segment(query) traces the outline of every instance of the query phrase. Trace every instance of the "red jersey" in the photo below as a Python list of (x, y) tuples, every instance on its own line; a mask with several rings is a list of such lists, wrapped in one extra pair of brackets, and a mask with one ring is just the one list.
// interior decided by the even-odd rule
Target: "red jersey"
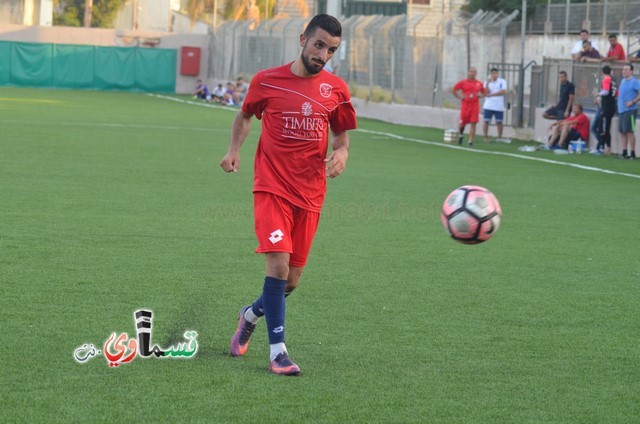
[(478, 93), (486, 93), (486, 90), (482, 82), (476, 79), (472, 80), (467, 78), (456, 83), (453, 88), (455, 90), (461, 90), (463, 94), (462, 103), (479, 103)]
[(615, 45), (608, 50), (607, 57), (611, 57), (616, 56), (618, 61), (622, 61), (626, 60), (626, 56), (623, 48), (621, 44), (620, 43), (616, 43)]
[(262, 120), (262, 129), (256, 153), (254, 168), (254, 192), (268, 192), (281, 196), (297, 206), (310, 211), (320, 212), (326, 193), (326, 173), (324, 160), (327, 156), (329, 129), (335, 133), (357, 128), (355, 111), (352, 105), (347, 84), (339, 77), (324, 70), (312, 77), (306, 78), (297, 76), (291, 72), (289, 64), (261, 71), (254, 76), (242, 106), (243, 112), (253, 115)]
[(579, 113), (581, 114), (575, 116), (571, 116), (566, 119), (567, 122), (574, 122), (572, 128), (576, 130), (579, 133), (582, 140), (587, 141), (589, 140), (590, 130), (590, 123), (588, 117), (583, 113)]

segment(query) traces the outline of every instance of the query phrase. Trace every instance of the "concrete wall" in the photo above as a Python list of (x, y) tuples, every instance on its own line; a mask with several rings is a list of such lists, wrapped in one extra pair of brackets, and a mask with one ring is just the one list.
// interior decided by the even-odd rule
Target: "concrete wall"
[[(405, 105), (368, 102), (358, 98), (352, 98), (352, 102), (359, 117), (369, 118), (397, 124), (444, 129), (453, 129), (457, 128), (459, 120), (459, 109), (452, 109), (436, 108), (427, 106)], [(530, 138), (531, 134), (525, 130), (523, 134), (520, 130), (509, 127), (504, 127), (503, 137), (512, 138), (516, 137), (521, 138)], [(489, 135), (495, 137), (497, 134), (494, 124), (489, 128)], [(482, 137), (481, 125), (481, 119), (477, 126), (477, 136)], [(468, 125), (465, 133), (468, 133)]]
[[(397, 124), (444, 129), (456, 129), (459, 116), (459, 110), (435, 108), (424, 106), (389, 104), (367, 102), (361, 99), (352, 98), (353, 104), (359, 117), (369, 118)], [(540, 142), (544, 141), (549, 133), (548, 128), (552, 121), (541, 118), (544, 108), (536, 108), (537, 117), (534, 131), (509, 127), (504, 128), (504, 137)], [(611, 122), (611, 153), (618, 154), (622, 152), (618, 130), (618, 119), (616, 115)], [(592, 133), (587, 144), (588, 149), (595, 148), (597, 141)], [(490, 136), (496, 136), (496, 129), (491, 125), (489, 132)], [(481, 121), (477, 127), (477, 134), (482, 136)], [(591, 123), (594, 113), (586, 113)], [(468, 127), (466, 133), (468, 134)]]
[[(143, 40), (147, 38), (152, 39), (156, 38), (160, 40), (158, 48), (177, 49), (177, 60), (176, 93), (189, 93), (193, 91), (196, 79), (201, 78), (205, 81), (209, 74), (209, 44), (211, 36), (204, 34), (184, 34), (148, 31), (126, 31), (111, 29), (31, 26), (13, 25), (0, 25), (0, 40), (5, 41), (66, 44), (106, 46), (118, 46), (127, 45), (127, 41), (135, 41), (135, 37)], [(200, 72), (199, 76), (180, 76), (181, 46), (200, 47), (201, 53)], [(123, 40), (122, 35), (131, 38)]]

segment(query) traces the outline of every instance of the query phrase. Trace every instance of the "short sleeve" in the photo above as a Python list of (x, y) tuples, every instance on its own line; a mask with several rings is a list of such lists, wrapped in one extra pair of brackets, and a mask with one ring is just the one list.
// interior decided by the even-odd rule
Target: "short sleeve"
[(338, 105), (331, 115), (329, 124), (332, 132), (337, 133), (357, 128), (356, 114), (351, 101), (345, 102)]
[(242, 104), (242, 111), (247, 114), (256, 116), (256, 118), (260, 119), (262, 118), (262, 114), (266, 106), (268, 99), (263, 95), (262, 86), (263, 73), (256, 74), (252, 80), (246, 95)]

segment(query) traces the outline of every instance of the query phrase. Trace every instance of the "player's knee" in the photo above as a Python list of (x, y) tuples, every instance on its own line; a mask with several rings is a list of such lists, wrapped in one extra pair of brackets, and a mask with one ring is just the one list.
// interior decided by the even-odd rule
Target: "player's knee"
[(275, 278), (283, 280), (287, 280), (289, 275), (289, 270), (288, 257), (284, 255), (275, 254), (267, 254), (267, 275)]

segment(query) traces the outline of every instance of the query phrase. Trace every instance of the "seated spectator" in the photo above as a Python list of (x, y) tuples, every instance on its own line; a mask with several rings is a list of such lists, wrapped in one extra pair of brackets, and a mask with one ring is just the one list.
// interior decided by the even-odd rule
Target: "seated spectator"
[(206, 84), (203, 83), (201, 79), (198, 79), (196, 88), (192, 94), (194, 99), (200, 98), (205, 100), (206, 102), (210, 102), (211, 98), (209, 91), (206, 85)]
[(244, 82), (243, 78), (238, 76), (235, 88), (233, 94), (233, 100), (236, 105), (240, 105), (243, 101), (246, 95), (248, 87), (248, 84)]
[(552, 132), (549, 139), (549, 149), (567, 149), (570, 142), (580, 140), (587, 142), (589, 139), (589, 132), (590, 125), (589, 118), (584, 114), (582, 105), (578, 104), (574, 104), (572, 108), (573, 113), (570, 117), (552, 124), (548, 129)]
[(560, 89), (559, 102), (545, 111), (542, 116), (546, 119), (561, 120), (569, 117), (575, 93), (575, 87), (568, 79), (567, 74), (564, 70), (559, 72)]
[(572, 59), (577, 61), (580, 57), (580, 54), (583, 48), (584, 41), (590, 41), (592, 46), (596, 50), (598, 50), (597, 46), (595, 42), (589, 39), (589, 31), (583, 28), (580, 32), (580, 38), (575, 44), (571, 52)]
[(235, 89), (235, 85), (231, 82), (226, 83), (226, 90), (223, 96), (221, 104), (231, 105), (234, 105), (233, 94)]
[(610, 47), (608, 51), (607, 56), (600, 59), (603, 61), (625, 61), (626, 57), (623, 46), (617, 42), (617, 35), (612, 33), (609, 38)]
[(580, 54), (579, 59), (580, 62), (599, 62), (601, 58), (600, 53), (596, 49), (592, 47), (591, 42), (587, 40), (583, 44), (583, 48)]
[(212, 97), (212, 101), (219, 103), (222, 101), (224, 94), (226, 90), (224, 89), (222, 84), (218, 84), (218, 86), (213, 90)]

